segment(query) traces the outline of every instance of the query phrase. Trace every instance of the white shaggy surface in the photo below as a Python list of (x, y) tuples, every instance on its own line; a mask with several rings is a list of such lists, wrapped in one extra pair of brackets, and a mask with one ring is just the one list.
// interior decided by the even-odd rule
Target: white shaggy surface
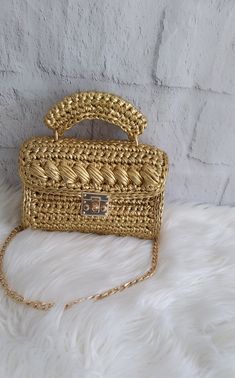
[[(170, 206), (166, 209), (161, 237), (161, 251), (158, 272), (153, 278), (111, 298), (95, 303), (83, 303), (63, 312), (62, 303), (75, 297), (96, 292), (117, 284), (145, 270), (149, 263), (151, 242), (137, 239), (90, 235), (75, 233), (56, 233), (26, 230), (13, 241), (6, 255), (5, 265), (11, 284), (28, 297), (57, 300), (59, 304), (47, 313), (34, 310), (15, 303), (5, 297), (0, 289), (0, 378), (7, 378), (127, 378), (235, 378), (235, 212), (234, 208), (184, 204)], [(20, 194), (2, 184), (0, 194), (0, 239), (3, 240), (12, 227), (19, 222), (19, 204)]]

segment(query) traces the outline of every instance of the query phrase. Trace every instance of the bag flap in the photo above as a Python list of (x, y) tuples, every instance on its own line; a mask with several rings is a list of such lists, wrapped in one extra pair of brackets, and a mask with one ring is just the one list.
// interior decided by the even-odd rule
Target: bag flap
[(57, 141), (52, 137), (35, 137), (25, 142), (22, 146), (20, 152), (20, 175), (25, 185), (38, 190), (57, 192), (67, 192), (71, 193), (84, 191), (105, 192), (128, 194), (133, 193), (137, 195), (143, 193), (153, 192), (157, 194), (163, 191), (168, 169), (168, 161), (166, 153), (152, 146), (143, 144), (136, 146), (133, 142), (127, 141), (106, 141), (80, 140), (73, 138), (62, 138)]

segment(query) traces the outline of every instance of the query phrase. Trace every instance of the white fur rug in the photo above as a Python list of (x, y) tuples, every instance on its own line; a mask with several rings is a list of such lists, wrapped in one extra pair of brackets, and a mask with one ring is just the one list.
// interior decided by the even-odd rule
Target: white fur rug
[[(90, 235), (75, 233), (53, 233), (27, 230), (17, 236), (9, 248), (5, 260), (5, 265), (11, 284), (28, 297), (57, 300), (60, 304), (47, 313), (27, 308), (6, 298), (0, 289), (0, 378), (7, 378), (143, 378), (235, 378), (235, 208), (184, 204), (171, 206), (166, 209), (162, 231), (160, 263), (157, 274), (149, 280), (110, 298), (95, 303), (87, 302), (75, 306), (70, 310), (63, 312), (63, 302), (81, 296), (91, 294), (117, 284), (145, 270), (149, 263), (151, 242), (137, 239)], [(19, 193), (2, 185), (0, 193), (0, 239), (3, 240), (12, 227), (19, 222)]]

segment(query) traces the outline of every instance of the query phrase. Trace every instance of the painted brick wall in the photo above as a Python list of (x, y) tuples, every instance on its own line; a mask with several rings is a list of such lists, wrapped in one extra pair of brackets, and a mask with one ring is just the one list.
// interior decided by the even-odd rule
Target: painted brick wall
[[(79, 90), (98, 90), (114, 92), (130, 100), (148, 116), (149, 127), (140, 140), (159, 146), (167, 151), (171, 162), (167, 193), (169, 200), (180, 200), (226, 204), (235, 204), (234, 194), (235, 184), (235, 0), (59, 0), (2, 0), (0, 18), (0, 173), (12, 183), (17, 183), (17, 155), (19, 146), (23, 140), (34, 135), (50, 134), (41, 121), (48, 108), (66, 95)], [(111, 138), (122, 135), (115, 127), (97, 122), (88, 122), (73, 130), (73, 135), (96, 138), (100, 136)]]

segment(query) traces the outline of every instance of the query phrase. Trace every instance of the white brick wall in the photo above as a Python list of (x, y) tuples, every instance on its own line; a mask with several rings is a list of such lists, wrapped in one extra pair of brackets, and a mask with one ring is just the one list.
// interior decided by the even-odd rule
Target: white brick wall
[[(235, 182), (235, 0), (225, 0), (80, 0), (2, 0), (1, 4), (0, 25), (0, 173), (13, 183), (17, 183), (17, 154), (20, 143), (28, 136), (50, 134), (42, 122), (43, 116), (50, 106), (67, 94), (81, 90), (98, 90), (114, 92), (130, 100), (148, 116), (149, 125), (141, 140), (161, 147), (168, 152), (171, 164), (168, 185), (168, 200), (189, 200), (222, 204), (235, 204), (233, 192)], [(73, 131), (74, 135), (85, 137), (113, 137), (122, 135), (115, 127), (104, 125), (99, 122), (89, 122)]]

